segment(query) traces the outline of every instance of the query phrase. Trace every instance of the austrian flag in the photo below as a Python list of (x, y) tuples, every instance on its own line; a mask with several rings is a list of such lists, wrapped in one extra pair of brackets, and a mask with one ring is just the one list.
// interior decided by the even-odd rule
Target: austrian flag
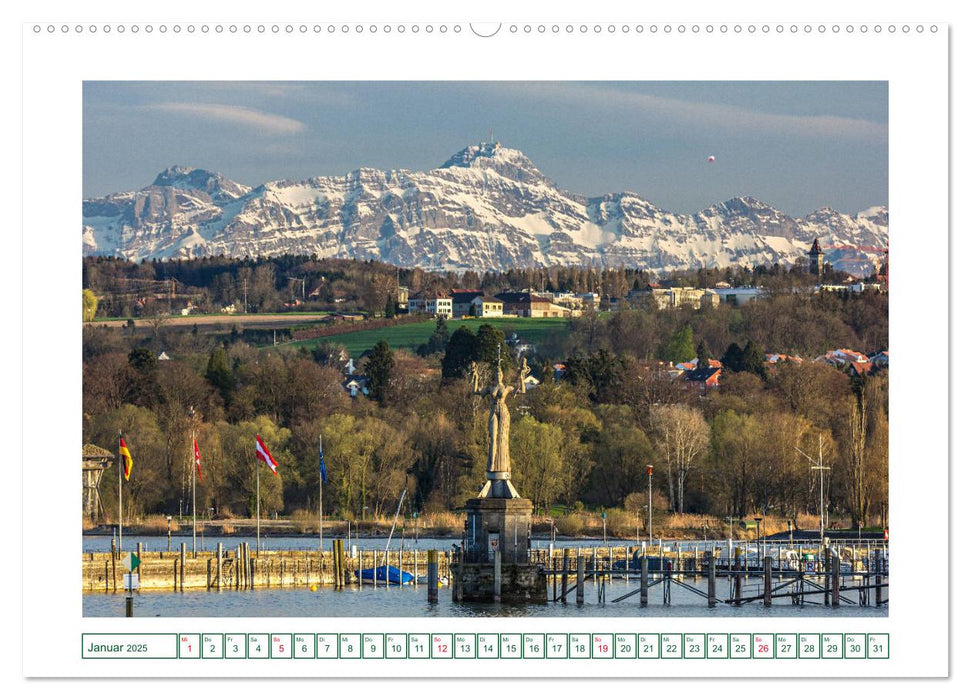
[(277, 471), (278, 465), (276, 461), (272, 456), (258, 434), (256, 435), (256, 448), (257, 458), (264, 462), (275, 475), (279, 476)]

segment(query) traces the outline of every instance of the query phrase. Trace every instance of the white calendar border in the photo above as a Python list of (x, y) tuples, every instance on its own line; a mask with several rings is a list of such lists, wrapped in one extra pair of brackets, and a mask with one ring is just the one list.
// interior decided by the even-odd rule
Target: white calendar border
[[(720, 35), (697, 37), (658, 34), (646, 42), (605, 34), (573, 39), (502, 34), (476, 45), (476, 51), (441, 61), (441, 47), (463, 47), (475, 39), (466, 36), (380, 37), (356, 54), (357, 64), (330, 62), (335, 71), (323, 77), (317, 68), (332, 48), (338, 52), (365, 39), (337, 35), (326, 46), (284, 36), (260, 38), (252, 49), (298, 56), (283, 73), (278, 60), (201, 66), (200, 50), (233, 56), (235, 37), (210, 35), (204, 43), (187, 35), (165, 38), (165, 65), (153, 61), (149, 53), (157, 37), (40, 37), (24, 27), (24, 206), (27, 211), (49, 210), (49, 230), (63, 232), (62, 248), (40, 250), (29, 235), (23, 241), (24, 256), (55, 255), (47, 269), (67, 280), (77, 279), (77, 201), (80, 197), (80, 81), (84, 79), (570, 79), (889, 79), (891, 107), (890, 203), (895, 231), (920, 230), (919, 238), (896, 233), (891, 334), (896, 370), (891, 376), (891, 507), (895, 564), (889, 618), (609, 618), (616, 631), (739, 632), (888, 632), (893, 650), (891, 660), (808, 668), (777, 660), (758, 667), (758, 675), (940, 675), (948, 671), (939, 643), (918, 645), (918, 633), (937, 640), (948, 637), (947, 596), (940, 594), (916, 607), (907, 604), (920, 599), (919, 582), (900, 562), (908, 551), (921, 551), (923, 560), (946, 561), (947, 540), (925, 543), (921, 532), (904, 528), (910, 509), (921, 509), (923, 531), (948, 532), (948, 510), (928, 508), (947, 486), (946, 421), (925, 408), (947, 406), (947, 383), (915, 373), (905, 377), (901, 368), (921, 366), (926, 348), (947, 349), (947, 308), (940, 297), (928, 307), (918, 289), (921, 261), (928, 247), (947, 250), (947, 122), (941, 106), (946, 99), (946, 24), (940, 34), (908, 37), (869, 34), (866, 55), (859, 55), (860, 40), (828, 34), (793, 35), (761, 42)], [(24, 549), (24, 671), (26, 675), (103, 676), (106, 662), (95, 669), (79, 660), (80, 633), (130, 630), (126, 620), (82, 618), (77, 576), (40, 576), (48, 551)], [(138, 632), (408, 631), (605, 632), (605, 621), (588, 618), (468, 618), (311, 618), (187, 619), (139, 619)], [(80, 396), (80, 377), (62, 349), (79, 346), (79, 328), (71, 342), (34, 344), (24, 356), (24, 456), (42, 445), (46, 464), (73, 464), (80, 435), (79, 400), (51, 405), (51, 396)], [(578, 668), (575, 661), (522, 662), (522, 668), (502, 667), (502, 675), (682, 675), (687, 661), (659, 662), (650, 669), (617, 659)], [(111, 666), (111, 675), (278, 675), (249, 664), (226, 660), (192, 665), (131, 661)], [(51, 308), (43, 324), (24, 316), (24, 338), (50, 338), (50, 328), (77, 329), (75, 306), (53, 302), (76, 294), (77, 283), (30, 295)], [(51, 482), (49, 469), (30, 469), (32, 458), (23, 472), (25, 505), (31, 493), (46, 493), (60, 513), (76, 512), (76, 487)], [(74, 520), (41, 521), (25, 506), (25, 533), (42, 541), (76, 542)], [(354, 21), (372, 13), (355, 8), (319, 8), (292, 19)], [(421, 675), (415, 664), (384, 661), (368, 675)], [(691, 674), (721, 676), (751, 672), (710, 659)], [(453, 661), (434, 669), (439, 675), (476, 676), (481, 666)], [(469, 20), (451, 6), (418, 19), (451, 24)], [(913, 465), (934, 476), (901, 489), (895, 478)], [(138, 8), (126, 7), (97, 19), (138, 21)], [(56, 438), (30, 419), (40, 414), (64, 427)], [(38, 185), (56, 176), (60, 195), (54, 205)], [(598, 11), (555, 13), (564, 20), (597, 21)], [(39, 18), (45, 20), (90, 21), (73, 10)], [(700, 21), (739, 21), (714, 6)], [(386, 62), (384, 54), (406, 48), (411, 62)], [(44, 378), (38, 370), (60, 365), (74, 374)], [(917, 449), (915, 437), (938, 436), (941, 444)], [(61, 568), (70, 572), (76, 562), (65, 545)], [(251, 19), (238, 5), (227, 21)], [(373, 19), (407, 19), (400, 9)], [(525, 21), (536, 20), (538, 11), (521, 8)], [(310, 675), (340, 675), (343, 671), (314, 669)], [(299, 670), (289, 663), (279, 675), (296, 675)], [(808, 48), (812, 56), (795, 57), (796, 46)], [(478, 13), (472, 19), (494, 19), (498, 13)], [(542, 57), (523, 66), (522, 55)], [(677, 23), (678, 15), (666, 9), (666, 18)], [(628, 13), (619, 12), (612, 19), (623, 23)], [(767, 43), (774, 59), (763, 60)], [(187, 46), (181, 57), (172, 47)], [(521, 18), (514, 9), (503, 16)], [(774, 25), (776, 14), (763, 13)]]

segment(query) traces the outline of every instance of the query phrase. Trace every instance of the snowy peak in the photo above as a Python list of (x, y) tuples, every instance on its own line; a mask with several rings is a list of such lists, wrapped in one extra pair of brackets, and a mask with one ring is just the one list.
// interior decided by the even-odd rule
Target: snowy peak
[(236, 199), (250, 192), (250, 188), (225, 178), (221, 174), (201, 169), (195, 169), (184, 166), (174, 165), (159, 173), (152, 185), (154, 187), (170, 187), (181, 190), (193, 190), (203, 192), (209, 195), (213, 202), (217, 204), (224, 204)]
[(540, 182), (549, 184), (551, 181), (520, 151), (503, 146), (498, 142), (484, 142), (468, 146), (455, 154), (441, 166), (442, 169), (457, 168), (468, 168), (492, 171), (504, 177), (520, 182)]
[(790, 216), (751, 196), (739, 196), (690, 215), (665, 212), (637, 193), (625, 192), (588, 197), (560, 190), (522, 152), (491, 142), (468, 146), (431, 171), (356, 169), (347, 174), (268, 182), (252, 190), (206, 170), (175, 166), (161, 172), (151, 187), (84, 201), (82, 236), (85, 254), (116, 255), (131, 259), (223, 255), (234, 257), (300, 254), (382, 261), (404, 267), (484, 271), (543, 265), (625, 266), (662, 272), (704, 266), (795, 264), (803, 261), (814, 239), (818, 237), (828, 263), (849, 272), (867, 274), (888, 244), (888, 209), (879, 205), (851, 215), (824, 208), (801, 219)]

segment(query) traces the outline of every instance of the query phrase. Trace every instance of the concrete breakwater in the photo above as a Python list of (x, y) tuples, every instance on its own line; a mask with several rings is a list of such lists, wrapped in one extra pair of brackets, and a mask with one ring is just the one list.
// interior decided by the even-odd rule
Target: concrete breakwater
[[(418, 578), (427, 576), (428, 556), (424, 550), (392, 550), (385, 556), (384, 550), (362, 550), (346, 552), (340, 561), (340, 571), (335, 566), (334, 551), (262, 551), (258, 554), (248, 546), (242, 545), (234, 549), (199, 551), (135, 551), (141, 563), (137, 569), (139, 589), (143, 591), (234, 590), (271, 587), (336, 586), (340, 576), (341, 583), (360, 581), (360, 571), (387, 565), (415, 574), (414, 586), (418, 584)], [(109, 593), (123, 591), (125, 570), (120, 553), (88, 553), (82, 556), (82, 591)], [(449, 552), (438, 552), (438, 571), (446, 572), (451, 558)], [(368, 579), (362, 585), (387, 586), (387, 582)]]

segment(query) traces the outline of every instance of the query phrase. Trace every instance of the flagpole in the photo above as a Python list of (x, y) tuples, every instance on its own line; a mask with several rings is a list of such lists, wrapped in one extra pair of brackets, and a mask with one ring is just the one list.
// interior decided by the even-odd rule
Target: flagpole
[(118, 462), (118, 495), (119, 515), (118, 526), (119, 546), (118, 551), (120, 556), (122, 549), (122, 517), (123, 513), (122, 502), (122, 465), (123, 457), (121, 453), (121, 445), (122, 433), (120, 429), (118, 432), (119, 443)]
[[(322, 511), (322, 496), (323, 474), (321, 467), (318, 464), (319, 488), (319, 527), (320, 547), (320, 551), (323, 552)], [(319, 435), (319, 455), (322, 454), (322, 435)]]
[(257, 522), (256, 553), (258, 558), (260, 554), (260, 488), (259, 465), (259, 459), (256, 464), (256, 472), (257, 494), (256, 502)]
[(192, 498), (193, 532), (193, 555), (195, 558), (196, 552), (196, 536), (197, 532), (196, 517), (196, 470), (191, 467), (195, 467), (195, 433), (193, 428), (192, 435), (192, 453), (190, 470), (192, 471)]

